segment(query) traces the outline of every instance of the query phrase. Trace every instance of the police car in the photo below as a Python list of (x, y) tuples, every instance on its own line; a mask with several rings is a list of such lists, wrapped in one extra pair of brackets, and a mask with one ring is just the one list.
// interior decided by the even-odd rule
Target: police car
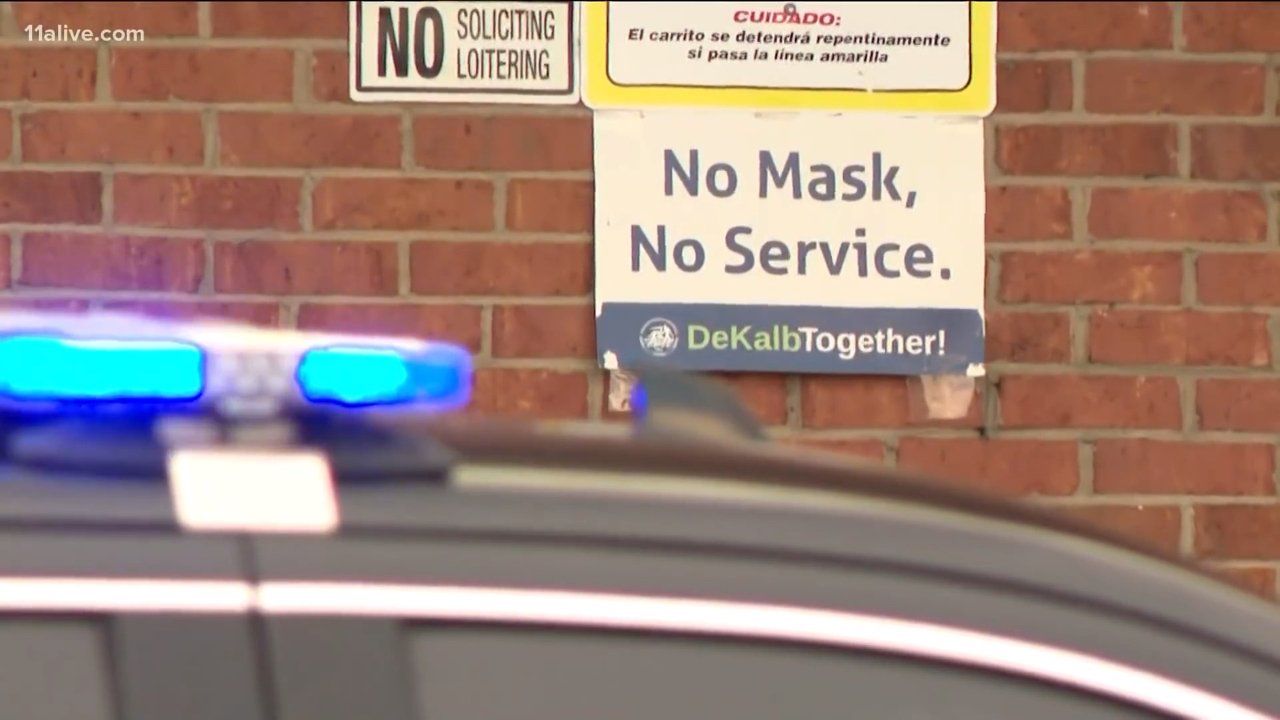
[(1280, 715), (1280, 617), (1273, 608), (1175, 563), (1151, 557), (1026, 509), (771, 446), (725, 390), (682, 376), (644, 372), (634, 427), (516, 425), (448, 414), (467, 405), (472, 362), (460, 347), (401, 339), (286, 333), (223, 325), (162, 323), (129, 316), (10, 315), (0, 324), (0, 708), (14, 720), (571, 720), (815, 718), (1275, 720)]

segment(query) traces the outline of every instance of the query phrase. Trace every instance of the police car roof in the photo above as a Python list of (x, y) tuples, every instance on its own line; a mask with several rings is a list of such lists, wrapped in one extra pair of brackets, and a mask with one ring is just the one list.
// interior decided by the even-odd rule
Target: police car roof
[[(452, 457), (445, 472), (438, 483), (415, 483), (396, 465), (382, 478), (369, 473), (360, 481), (386, 479), (388, 488), (401, 487), (412, 493), (421, 488), (517, 490), (551, 496), (606, 496), (636, 503), (696, 501), (701, 508), (750, 506), (765, 511), (834, 512), (875, 506), (909, 508), (959, 517), (992, 527), (1015, 527), (1064, 536), (1200, 572), (1199, 567), (1154, 552), (1144, 546), (1053, 512), (943, 484), (925, 476), (880, 467), (826, 451), (732, 438), (689, 438), (674, 443), (669, 437), (645, 438), (624, 422), (555, 422), (512, 420), (470, 416), (391, 416), (369, 423), (432, 442)], [(94, 525), (109, 525), (116, 519), (142, 520), (147, 513), (141, 505), (123, 516), (112, 514), (113, 496), (128, 502), (141, 487), (164, 484), (163, 473), (92, 469), (93, 455), (81, 449), (70, 471), (1, 463), (0, 486), (0, 522), (68, 521), (79, 518)], [(84, 490), (87, 481), (104, 504), (84, 503), (74, 489)]]

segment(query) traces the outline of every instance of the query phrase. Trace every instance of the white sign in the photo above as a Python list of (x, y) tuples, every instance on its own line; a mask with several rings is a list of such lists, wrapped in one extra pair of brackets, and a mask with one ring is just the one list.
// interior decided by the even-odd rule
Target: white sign
[(328, 461), (322, 453), (308, 451), (238, 451), (225, 449), (175, 449), (168, 459), (168, 472), (172, 497), (180, 525), (189, 530), (211, 532), (331, 533), (339, 526), (338, 502)]
[(603, 367), (624, 369), (648, 363), (699, 370), (893, 374), (983, 374), (984, 215), (985, 205), (983, 126), (981, 119), (793, 114), (760, 115), (702, 110), (656, 113), (602, 112), (595, 115), (596, 214), (595, 257), (598, 350)]
[(349, 2), (351, 99), (363, 102), (399, 102), (577, 104), (579, 96), (575, 35), (577, 23), (574, 3), (537, 1), (409, 2), (353, 0)]
[(985, 115), (994, 105), (995, 3), (944, 1), (932, 2), (821, 2), (807, 3), (747, 2), (688, 2), (674, 12), (670, 2), (599, 2), (586, 4), (583, 47), (587, 69), (584, 97), (592, 108), (729, 107), (764, 109), (847, 109)]

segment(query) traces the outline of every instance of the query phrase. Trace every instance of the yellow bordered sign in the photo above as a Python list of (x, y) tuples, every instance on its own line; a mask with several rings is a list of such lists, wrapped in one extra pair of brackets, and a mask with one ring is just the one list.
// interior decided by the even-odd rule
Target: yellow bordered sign
[(833, 2), (821, 3), (731, 2), (583, 2), (582, 7), (583, 100), (592, 109), (705, 108), (850, 111), (986, 116), (995, 105), (995, 2), (946, 2)]

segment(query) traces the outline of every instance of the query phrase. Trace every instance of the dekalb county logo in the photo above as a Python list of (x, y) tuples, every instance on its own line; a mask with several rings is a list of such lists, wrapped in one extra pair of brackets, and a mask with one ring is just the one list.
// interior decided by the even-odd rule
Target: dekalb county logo
[(642, 326), (639, 338), (641, 347), (649, 354), (655, 357), (665, 357), (675, 351), (679, 344), (679, 331), (676, 325), (669, 320), (662, 318), (653, 318)]

